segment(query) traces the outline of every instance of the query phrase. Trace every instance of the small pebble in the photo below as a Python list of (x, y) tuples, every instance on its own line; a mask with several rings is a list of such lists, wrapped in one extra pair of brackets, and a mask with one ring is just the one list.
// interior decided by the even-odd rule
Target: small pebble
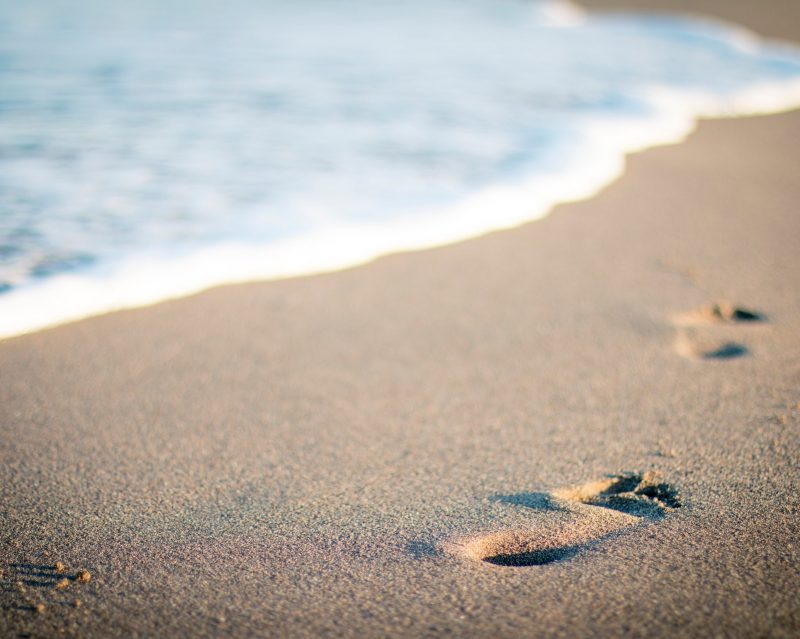
[(55, 589), (60, 590), (66, 589), (70, 584), (70, 583), (69, 579), (65, 578), (61, 580), (55, 585)]
[(66, 568), (65, 564), (59, 561), (54, 564), (54, 569), (57, 573), (61, 573), (65, 572)]
[(91, 575), (89, 571), (85, 570), (80, 570), (76, 576), (76, 580), (82, 583), (88, 583), (91, 579)]
[(74, 602), (74, 607), (76, 608), (80, 608), (82, 604), (81, 600), (80, 599), (76, 599)]
[(43, 603), (39, 603), (34, 606), (36, 612), (42, 614), (45, 610), (45, 606)]

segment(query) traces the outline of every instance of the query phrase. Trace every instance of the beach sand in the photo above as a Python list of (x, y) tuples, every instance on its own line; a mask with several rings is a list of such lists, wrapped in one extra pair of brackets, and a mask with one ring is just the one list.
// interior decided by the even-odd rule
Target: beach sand
[[(0, 636), (412, 636), (788, 637), (800, 635), (800, 226), (800, 112), (765, 117), (705, 122), (686, 143), (633, 155), (625, 176), (591, 201), (561, 206), (544, 220), (448, 247), (392, 256), (353, 270), (292, 280), (222, 287), (189, 298), (91, 319), (0, 342)], [(800, 40), (800, 3), (671, 2), (637, 1), (586, 5), (681, 8), (741, 21), (769, 35)]]

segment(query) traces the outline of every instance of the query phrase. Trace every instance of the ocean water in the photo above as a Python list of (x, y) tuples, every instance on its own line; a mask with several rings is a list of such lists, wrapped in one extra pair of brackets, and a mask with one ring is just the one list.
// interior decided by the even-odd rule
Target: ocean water
[(347, 267), (389, 252), (433, 246), (516, 225), (546, 215), (556, 203), (588, 197), (623, 173), (625, 153), (683, 139), (701, 118), (774, 112), (800, 106), (800, 49), (762, 41), (743, 30), (710, 21), (665, 16), (587, 14), (567, 3), (539, 0), (138, 0), (134, 2), (28, 0), (0, 3), (0, 336), (8, 336), (94, 314), (189, 294), (220, 283), (289, 276)]

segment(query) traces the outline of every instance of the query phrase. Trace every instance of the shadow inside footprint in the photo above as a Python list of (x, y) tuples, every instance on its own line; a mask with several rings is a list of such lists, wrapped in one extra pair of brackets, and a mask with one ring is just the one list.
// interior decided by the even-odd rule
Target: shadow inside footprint
[(756, 322), (765, 321), (765, 316), (758, 312), (748, 309), (736, 306), (729, 302), (717, 302), (699, 311), (714, 321), (743, 322)]
[(567, 547), (544, 549), (518, 553), (502, 553), (482, 558), (485, 562), (500, 566), (516, 567), (539, 566), (548, 564), (573, 557), (580, 551), (580, 546), (565, 546)]
[(699, 356), (704, 359), (730, 359), (744, 356), (744, 355), (748, 354), (748, 350), (745, 346), (732, 342), (722, 344), (719, 348), (699, 353)]
[(562, 491), (561, 496), (586, 504), (611, 509), (637, 517), (659, 519), (665, 516), (667, 510), (681, 507), (681, 503), (677, 490), (665, 482), (659, 482), (652, 473), (624, 473), (611, 476), (607, 480), (590, 484), (567, 491)]
[(688, 359), (699, 360), (728, 360), (738, 358), (749, 354), (748, 348), (741, 344), (734, 342), (721, 342), (717, 340), (697, 340), (691, 332), (678, 331), (675, 342), (675, 350), (682, 356)]
[(711, 324), (752, 323), (764, 322), (768, 320), (764, 314), (757, 311), (738, 306), (726, 301), (719, 301), (696, 309), (678, 314), (673, 316), (673, 320), (677, 325), (692, 326), (707, 325)]
[(58, 573), (53, 565), (26, 563), (13, 563), (8, 566), (16, 577), (15, 581), (18, 581), (27, 587), (46, 588), (54, 586), (57, 582), (64, 578), (63, 574)]

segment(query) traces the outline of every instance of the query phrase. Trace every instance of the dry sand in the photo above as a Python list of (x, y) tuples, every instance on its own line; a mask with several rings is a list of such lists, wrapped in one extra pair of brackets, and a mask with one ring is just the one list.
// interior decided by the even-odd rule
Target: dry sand
[[(626, 176), (592, 201), (561, 207), (544, 221), (441, 249), (385, 258), (354, 270), (290, 281), (223, 287), (187, 299), (84, 321), (0, 343), (0, 579), (0, 636), (158, 636), (416, 636), (787, 637), (800, 635), (800, 496), (800, 112), (770, 117), (704, 123), (687, 143), (632, 156)], [(675, 1), (672, 5), (746, 21), (767, 34), (800, 39), (800, 2)], [(751, 322), (722, 306), (691, 312), (721, 299), (764, 315)], [(627, 6), (669, 4), (639, 0)]]

